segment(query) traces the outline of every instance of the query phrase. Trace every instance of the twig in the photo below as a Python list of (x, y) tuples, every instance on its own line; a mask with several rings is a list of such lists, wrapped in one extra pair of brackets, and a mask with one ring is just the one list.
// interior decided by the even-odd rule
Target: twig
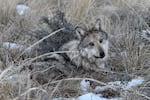
[(150, 97), (140, 93), (136, 93), (136, 94), (145, 98), (149, 100), (150, 100)]
[(50, 96), (50, 98), (51, 100), (53, 96), (56, 91), (61, 84), (63, 80), (60, 80), (57, 84), (53, 91), (52, 92)]
[(98, 83), (102, 85), (108, 85), (105, 83), (91, 78), (67, 78), (65, 79), (54, 81), (52, 81), (51, 84), (57, 83), (63, 80), (64, 81), (77, 80), (87, 80), (92, 81)]
[(19, 94), (21, 95), (17, 97), (12, 100), (16, 100), (19, 99), (20, 96), (23, 96), (30, 92), (34, 90), (41, 90), (43, 92), (47, 93), (46, 90), (41, 89), (37, 87), (35, 87), (28, 89), (28, 90), (21, 94)]
[(30, 63), (38, 59), (49, 55), (61, 53), (65, 53), (78, 52), (76, 51), (57, 51), (55, 52), (51, 52), (43, 54), (39, 56), (37, 56), (33, 58), (28, 61), (26, 61), (23, 65), (29, 64)]
[(98, 80), (90, 78), (68, 78), (64, 79), (55, 81), (53, 81), (50, 83), (48, 84), (53, 84), (64, 81), (69, 81), (76, 80), (74, 81), (81, 80), (87, 80), (95, 82), (101, 85), (107, 86), (112, 89), (116, 91), (116, 89), (111, 86), (110, 86), (107, 84)]
[(12, 67), (14, 66), (11, 66), (9, 67), (3, 71), (1, 72), (0, 77), (0, 82), (4, 76), (5, 75), (7, 75), (5, 74), (12, 70)]

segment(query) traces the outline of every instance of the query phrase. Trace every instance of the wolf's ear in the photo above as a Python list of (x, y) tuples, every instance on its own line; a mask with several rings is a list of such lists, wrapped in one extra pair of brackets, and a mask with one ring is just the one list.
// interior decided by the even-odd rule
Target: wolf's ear
[(95, 21), (95, 26), (93, 27), (97, 30), (101, 30), (101, 21), (102, 20), (98, 19)]
[(75, 30), (78, 38), (80, 41), (85, 34), (85, 30), (80, 27), (76, 27)]

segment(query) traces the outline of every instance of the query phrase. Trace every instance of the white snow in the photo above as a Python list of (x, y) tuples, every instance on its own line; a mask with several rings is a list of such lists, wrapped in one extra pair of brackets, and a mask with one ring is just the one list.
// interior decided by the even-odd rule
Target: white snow
[[(11, 42), (4, 42), (3, 41), (2, 46), (10, 50), (12, 50), (17, 49), (21, 51), (27, 48), (26, 46), (19, 44)], [(29, 53), (32, 51), (32, 48), (29, 48), (25, 51)]]
[(88, 89), (92, 88), (90, 86), (90, 82), (85, 80), (82, 80), (80, 84), (81, 90), (83, 93), (87, 93), (88, 91)]
[(11, 49), (21, 49), (25, 46), (22, 45), (10, 42), (3, 42), (2, 45), (3, 47)]
[(104, 91), (110, 88), (109, 86), (96, 86), (95, 89), (96, 92)]
[[(125, 90), (129, 88), (132, 88), (140, 85), (144, 82), (144, 78), (143, 77), (139, 77), (134, 79), (133, 79), (130, 81), (129, 82), (121, 81), (108, 82), (106, 86), (96, 86), (94, 90), (96, 92), (100, 92), (110, 89), (110, 87), (114, 87), (112, 88), (117, 89)], [(80, 96), (76, 99), (73, 100), (125, 100), (122, 98), (113, 98), (111, 99), (101, 97), (104, 95), (100, 94), (88, 93), (89, 92), (85, 89), (90, 87), (91, 89), (90, 84), (90, 82), (88, 81), (82, 80), (80, 84), (82, 87), (82, 91), (83, 89), (86, 90), (87, 93), (81, 96)]]
[(23, 15), (25, 11), (29, 9), (29, 7), (25, 5), (17, 5), (16, 9), (18, 14), (21, 15)]
[(77, 100), (74, 98), (64, 98), (60, 97), (58, 98), (54, 98), (51, 100)]
[(89, 93), (85, 94), (76, 98), (60, 98), (62, 97), (58, 98), (54, 98), (53, 100), (124, 100), (121, 98), (117, 98), (109, 99), (101, 97), (100, 96), (102, 95), (92, 93)]
[(144, 82), (144, 78), (143, 77), (140, 77), (133, 79), (129, 82), (128, 81), (127, 88), (130, 88), (135, 87), (140, 85)]
[(121, 55), (122, 56), (127, 57), (127, 51), (124, 51), (120, 53)]
[(142, 30), (143, 35), (144, 34), (148, 34), (146, 35), (150, 36), (150, 30), (148, 29), (144, 30)]
[(124, 100), (121, 98), (115, 98), (109, 99), (101, 97), (100, 98), (101, 95), (100, 94), (88, 93), (87, 94), (80, 96), (76, 99), (73, 100)]
[(141, 33), (140, 33), (142, 37), (150, 41), (150, 30), (148, 29), (144, 30), (143, 29)]
[(124, 90), (138, 86), (142, 84), (143, 84), (144, 80), (144, 78), (142, 77), (137, 77), (139, 78), (132, 79), (132, 80), (128, 82), (122, 81), (118, 81), (110, 82), (106, 83), (109, 85), (103, 86), (96, 86), (95, 89), (96, 92), (101, 91), (103, 91), (109, 89), (111, 87), (115, 88), (116, 89), (120, 89)]
[(78, 97), (77, 100), (107, 100), (109, 99), (103, 98), (102, 98), (98, 95), (92, 93), (88, 93), (84, 95)]
[(113, 87), (118, 89), (122, 89), (126, 88), (126, 86), (127, 82), (123, 81), (116, 81), (112, 82), (108, 82), (109, 87)]
[[(82, 80), (80, 84), (81, 85), (81, 89), (83, 92), (87, 92), (82, 94), (84, 95), (82, 95), (76, 98), (61, 98), (63, 97), (57, 98), (52, 99), (55, 100), (124, 100), (124, 99), (120, 97), (116, 98), (110, 98), (112, 99), (101, 97), (104, 95), (100, 94), (97, 94), (89, 92), (88, 91), (89, 88), (91, 88), (90, 83), (90, 81)], [(129, 88), (135, 87), (140, 85), (144, 82), (144, 78), (142, 77), (137, 77), (139, 78), (132, 79), (132, 80), (128, 82), (123, 82), (125, 81), (121, 82), (121, 81), (108, 82), (106, 86), (96, 86), (95, 89), (93, 89), (95, 92), (98, 91), (96, 92), (100, 91), (104, 91), (110, 88), (111, 87), (113, 87), (117, 89), (119, 88), (120, 89), (125, 90)]]

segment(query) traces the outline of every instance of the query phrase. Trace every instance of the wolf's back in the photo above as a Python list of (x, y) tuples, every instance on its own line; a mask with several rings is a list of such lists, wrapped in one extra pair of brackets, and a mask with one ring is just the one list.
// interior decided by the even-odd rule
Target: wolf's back
[[(75, 33), (75, 29), (73, 25), (67, 21), (64, 17), (64, 13), (60, 12), (62, 11), (57, 11), (55, 16), (54, 16), (50, 19), (47, 17), (42, 17), (41, 20), (42, 21), (48, 25), (48, 26), (52, 31), (53, 32), (59, 29), (64, 28), (63, 30), (57, 33), (46, 39), (41, 43), (39, 44), (38, 51), (41, 51), (43, 53), (55, 51), (58, 51), (61, 46), (66, 43), (72, 40), (77, 39), (77, 37)], [(44, 37), (45, 35), (44, 33), (44, 35), (40, 37), (40, 39)]]

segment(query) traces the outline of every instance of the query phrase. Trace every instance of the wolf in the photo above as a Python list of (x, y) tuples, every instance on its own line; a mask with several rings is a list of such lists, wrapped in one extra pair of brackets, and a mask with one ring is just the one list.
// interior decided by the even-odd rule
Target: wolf
[(48, 57), (48, 59), (55, 59), (61, 62), (69, 62), (78, 68), (81, 67), (85, 68), (86, 69), (92, 69), (95, 67), (104, 68), (105, 66), (105, 62), (108, 56), (108, 47), (109, 49), (108, 35), (101, 27), (101, 20), (99, 19), (97, 19), (91, 28), (83, 28), (80, 26), (75, 27), (65, 19), (64, 15), (65, 14), (60, 11), (57, 11), (55, 16), (54, 17), (50, 19), (46, 17), (43, 17), (42, 20), (43, 22), (48, 24), (49, 28), (53, 30), (51, 31), (55, 31), (61, 28), (63, 28), (65, 29), (61, 31), (49, 38), (44, 42), (40, 45), (40, 51), (44, 51), (44, 53), (48, 52), (59, 51), (69, 51), (62, 54), (54, 54)]
[(107, 60), (108, 56), (109, 43), (108, 38), (108, 34), (104, 31), (103, 31), (101, 27), (101, 23), (100, 19), (97, 19), (94, 26), (90, 29), (84, 29), (80, 27), (76, 27), (75, 31), (78, 38), (70, 41), (69, 42), (64, 44), (60, 49), (60, 50), (65, 51), (72, 51), (74, 52), (70, 52), (66, 53), (66, 55), (71, 62), (72, 63), (77, 67), (82, 67), (86, 69), (104, 68), (105, 68), (105, 61)]
[(61, 31), (60, 32), (55, 34), (54, 36), (49, 38), (40, 45), (42, 52), (46, 53), (47, 51), (52, 52), (59, 51), (62, 53), (55, 53), (49, 56), (47, 56), (43, 63), (47, 63), (39, 66), (35, 62), (35, 66), (33, 62), (33, 67), (31, 78), (43, 84), (43, 83), (47, 83), (50, 79), (56, 79), (58, 75), (59, 76), (63, 76), (62, 75), (66, 76), (66, 77), (70, 75), (70, 72), (82, 71), (89, 72), (97, 71), (97, 69), (101, 68), (105, 68), (105, 63), (107, 60), (108, 56), (109, 42), (108, 33), (104, 31), (101, 27), (101, 20), (99, 19), (96, 20), (91, 28), (84, 28), (80, 26), (75, 27), (65, 19), (63, 14), (60, 11), (58, 14), (49, 20), (47, 17), (42, 18), (42, 21), (47, 24), (52, 30), (53, 31), (57, 30), (61, 28), (65, 28), (65, 30)]

